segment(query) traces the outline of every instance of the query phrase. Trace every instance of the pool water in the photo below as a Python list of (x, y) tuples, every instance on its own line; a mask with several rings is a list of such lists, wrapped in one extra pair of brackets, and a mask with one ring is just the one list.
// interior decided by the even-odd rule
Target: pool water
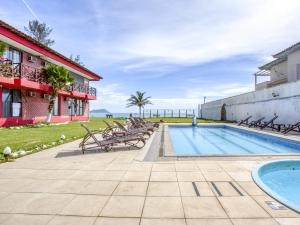
[(273, 197), (289, 207), (299, 212), (300, 212), (300, 160), (282, 160), (278, 161), (275, 161), (264, 164), (255, 169), (252, 174), (255, 181), (261, 188)]
[(177, 126), (169, 126), (169, 131), (174, 151), (176, 155), (193, 155), (214, 154), (218, 155), (235, 154), (277, 154), (300, 153), (300, 142), (288, 140), (286, 139), (258, 133), (228, 126)]

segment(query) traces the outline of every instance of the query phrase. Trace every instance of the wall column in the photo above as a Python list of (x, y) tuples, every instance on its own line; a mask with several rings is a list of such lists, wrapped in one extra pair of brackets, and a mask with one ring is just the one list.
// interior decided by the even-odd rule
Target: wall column
[(58, 97), (58, 115), (61, 116), (62, 116), (62, 107), (63, 97), (64, 96), (60, 95)]
[(2, 85), (0, 85), (0, 119), (2, 116)]

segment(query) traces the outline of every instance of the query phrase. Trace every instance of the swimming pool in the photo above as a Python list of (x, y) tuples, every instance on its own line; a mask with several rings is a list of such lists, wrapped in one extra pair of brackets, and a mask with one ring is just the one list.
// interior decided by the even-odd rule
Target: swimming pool
[(300, 212), (300, 160), (279, 160), (266, 163), (259, 166), (252, 171), (252, 175), (254, 180), (263, 190), (276, 199), (287, 206), (299, 212)]
[(203, 125), (195, 127), (191, 126), (183, 126), (169, 125), (169, 131), (170, 137), (175, 155), (229, 155), (261, 154), (283, 154), (300, 153), (300, 142), (277, 137), (271, 135), (263, 134), (233, 127), (224, 125), (216, 126), (205, 126)]

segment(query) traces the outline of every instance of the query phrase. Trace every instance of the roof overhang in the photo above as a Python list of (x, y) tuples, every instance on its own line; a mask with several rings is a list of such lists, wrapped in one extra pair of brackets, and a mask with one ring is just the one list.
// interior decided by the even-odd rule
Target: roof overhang
[(287, 57), (283, 57), (283, 58), (276, 59), (258, 68), (261, 70), (270, 70), (272, 67), (285, 61), (287, 61)]
[(290, 54), (298, 50), (300, 50), (300, 42), (297, 43), (289, 47), (278, 53), (272, 56), (275, 58), (281, 58), (286, 57)]
[[(64, 56), (54, 50), (49, 48), (50, 47), (45, 46), (33, 39), (29, 36), (25, 34), (6, 24), (0, 20), (0, 40), (19, 49), (39, 57), (51, 63), (58, 65), (63, 66), (69, 70), (86, 78), (90, 80), (98, 80), (102, 79), (102, 77), (85, 68)], [(4, 27), (3, 24), (6, 26), (8, 27)]]

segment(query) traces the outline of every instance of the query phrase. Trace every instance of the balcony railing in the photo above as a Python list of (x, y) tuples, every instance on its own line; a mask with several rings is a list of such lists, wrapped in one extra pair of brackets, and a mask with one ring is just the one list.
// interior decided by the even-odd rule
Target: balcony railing
[[(13, 63), (11, 62), (13, 61), (0, 59), (0, 76), (11, 78), (20, 79), (24, 79), (40, 83), (46, 83), (46, 78), (42, 73), (41, 69), (37, 68), (21, 63)], [(69, 91), (74, 91), (87, 94), (89, 95), (96, 96), (96, 89), (88, 85), (75, 82), (70, 86), (69, 86), (65, 88)]]

